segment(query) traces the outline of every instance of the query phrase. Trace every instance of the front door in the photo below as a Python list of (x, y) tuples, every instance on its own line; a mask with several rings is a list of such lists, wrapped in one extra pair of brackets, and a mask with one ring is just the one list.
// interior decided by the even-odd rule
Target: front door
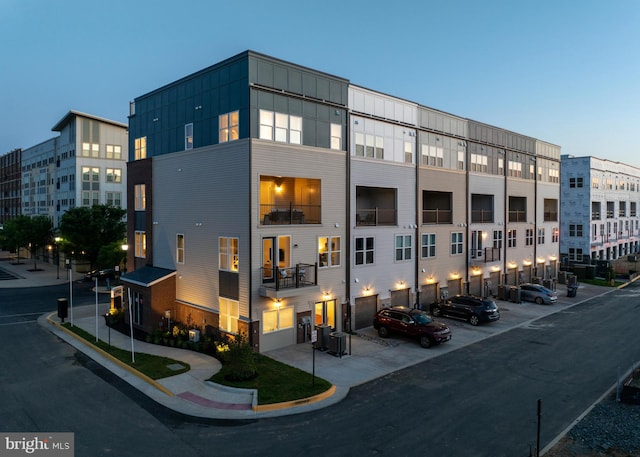
[(336, 312), (336, 299), (315, 303), (314, 311), (315, 318), (314, 322), (315, 326), (322, 325), (327, 325), (333, 329), (337, 328), (336, 327), (336, 322), (335, 318)]

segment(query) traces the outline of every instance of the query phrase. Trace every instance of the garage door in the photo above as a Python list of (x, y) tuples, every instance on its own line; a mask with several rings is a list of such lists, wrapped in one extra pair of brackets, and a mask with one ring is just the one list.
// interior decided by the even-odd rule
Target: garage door
[(374, 314), (377, 310), (377, 294), (372, 296), (355, 298), (355, 326), (354, 330), (358, 330), (364, 328), (372, 326)]

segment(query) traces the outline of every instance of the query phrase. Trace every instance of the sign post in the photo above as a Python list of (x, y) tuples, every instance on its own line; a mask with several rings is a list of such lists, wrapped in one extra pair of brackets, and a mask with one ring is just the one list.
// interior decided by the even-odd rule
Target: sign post
[(312, 387), (315, 387), (315, 348), (317, 340), (317, 329), (313, 329), (311, 333), (312, 351), (313, 356), (312, 357)]

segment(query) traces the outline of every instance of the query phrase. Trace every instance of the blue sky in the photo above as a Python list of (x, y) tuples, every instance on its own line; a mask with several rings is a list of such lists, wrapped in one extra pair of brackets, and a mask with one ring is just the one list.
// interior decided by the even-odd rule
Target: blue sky
[(19, 147), (26, 148), (57, 135), (50, 129), (71, 109), (126, 123), (129, 100), (248, 49), (349, 79), (351, 83), (560, 145), (564, 154), (591, 155), (640, 166), (640, 147), (635, 135), (640, 127), (640, 0), (544, 0), (532, 1), (510, 0), (387, 1), (327, 0), (316, 2), (285, 0), (260, 1), (166, 0), (0, 0), (0, 155)]

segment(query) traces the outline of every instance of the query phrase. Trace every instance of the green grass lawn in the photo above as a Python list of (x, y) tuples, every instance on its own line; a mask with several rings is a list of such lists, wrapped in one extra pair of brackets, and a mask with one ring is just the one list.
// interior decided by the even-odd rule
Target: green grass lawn
[[(160, 379), (179, 374), (189, 370), (190, 366), (184, 362), (165, 357), (157, 356), (135, 352), (135, 363), (132, 363), (131, 352), (111, 346), (100, 339), (96, 344), (95, 336), (76, 326), (72, 326), (67, 322), (62, 325), (91, 344), (103, 350), (117, 359), (154, 380)], [(178, 370), (174, 370), (167, 367), (174, 364), (180, 364), (185, 368)]]
[(227, 372), (224, 365), (221, 370), (208, 380), (216, 383), (233, 387), (254, 389), (258, 389), (258, 404), (262, 405), (297, 400), (313, 396), (327, 391), (331, 386), (330, 382), (299, 369), (287, 365), (261, 354), (255, 354), (257, 372), (258, 376), (251, 380), (239, 382), (231, 382), (225, 379)]

